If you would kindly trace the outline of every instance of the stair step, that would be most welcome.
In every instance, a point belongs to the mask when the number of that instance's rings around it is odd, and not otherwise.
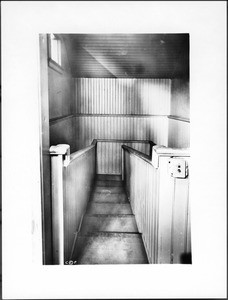
[[[122,177],[121,175],[117,175],[103,174],[97,174],[96,177],[97,180],[107,180],[118,181],[122,181]]]
[[[133,232],[137,234],[138,230],[135,219],[133,215],[101,215],[103,214],[95,215],[88,215],[86,214],[83,219],[83,222],[81,228],[81,233],[84,234],[90,232],[100,232],[98,231],[107,232]]]
[[[108,194],[113,193],[113,194],[120,193],[125,193],[124,187],[123,186],[119,186],[109,187],[111,186],[107,187],[97,186],[94,188],[94,192],[99,193],[110,193]]]
[[[122,193],[110,194],[112,193],[93,193],[93,195],[91,197],[91,202],[102,203],[129,203],[128,198],[127,200],[126,194]]]
[[[76,260],[78,264],[147,264],[148,262],[146,254],[142,240],[140,234],[124,233],[97,233],[93,234],[89,234],[85,236],[79,236],[76,241],[75,250],[73,254],[72,260]]]
[[[123,181],[106,180],[97,180],[96,182],[96,186],[103,187],[116,187],[123,186]]]
[[[129,203],[102,203],[90,202],[88,205],[87,210],[87,214],[132,214],[132,212],[131,207]]]
[[[86,213],[84,216],[80,232],[77,238],[72,259],[72,260],[77,261],[77,264],[147,264],[148,262],[141,235],[138,230],[135,218],[133,214],[120,176],[103,174],[105,175],[98,175],[94,190],[89,203],[88,204]]]

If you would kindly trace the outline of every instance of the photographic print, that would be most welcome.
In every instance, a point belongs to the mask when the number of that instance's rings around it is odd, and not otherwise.
[[[43,206],[44,264],[86,264],[191,264],[191,225],[189,196],[190,152],[189,41],[189,34],[51,34],[40,34],[41,86],[43,96],[41,100],[42,140],[43,154],[42,158]]]
[[[3,172],[2,207],[2,254],[3,299],[98,299],[221,298],[226,295],[227,280],[226,267],[226,118],[226,1],[3,1],[2,6],[2,159]]]

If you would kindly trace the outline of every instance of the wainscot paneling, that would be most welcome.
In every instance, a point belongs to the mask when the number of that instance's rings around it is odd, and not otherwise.
[[[180,154],[187,165],[189,171],[189,156],[188,149],[182,150],[178,152],[171,148],[157,148],[160,152],[154,162],[157,162],[154,167],[153,162],[144,160],[140,154],[135,154],[133,150],[125,147],[124,150],[124,176],[126,189],[134,215],[135,215],[139,233],[141,231],[148,258],[150,263],[174,264],[178,263],[191,264],[191,224],[189,194],[189,175],[183,178],[173,178],[170,171],[170,164],[175,163],[175,157],[179,158]]]
[[[81,149],[91,144],[93,139],[106,139],[131,140],[152,140],[155,144],[167,146],[168,138],[168,118],[163,116],[151,117],[137,117],[137,118],[129,116],[85,116],[75,117],[75,123],[76,135],[75,137],[77,150]],[[110,174],[121,174],[121,152],[120,154],[121,144],[117,143],[98,143],[97,156],[97,172],[100,174],[106,174],[110,172]],[[134,143],[132,147],[147,154],[149,150],[145,148],[142,144]]]
[[[76,109],[75,126],[75,131],[76,149],[81,149],[89,145],[93,139],[114,139],[131,141],[132,140],[150,140],[159,145],[167,146],[168,142],[168,121],[167,117],[170,112],[171,79],[134,79],[112,78],[77,78],[75,81],[75,105]],[[98,154],[97,171],[102,174],[104,173],[117,174],[121,173],[121,145],[117,143],[103,143],[98,145]],[[132,147],[141,147],[137,149],[146,153],[142,145],[135,145]]]
[[[168,121],[167,117],[161,116],[148,117],[144,117],[138,116],[137,118],[129,116],[85,116],[78,116],[75,118],[76,140],[76,144],[77,149],[81,149],[90,144],[93,139],[111,139],[134,140],[150,140],[159,145],[167,146],[168,138]]]
[[[170,112],[171,79],[134,79],[112,78],[79,78],[75,80],[76,112],[84,114],[143,114],[164,115],[168,115]]]
[[[98,140],[97,149],[97,173],[100,174],[109,174],[120,175],[122,172],[122,145],[125,145],[133,148],[145,154],[149,155],[150,153],[150,146],[149,142],[132,142],[110,141],[105,141],[99,142]]]

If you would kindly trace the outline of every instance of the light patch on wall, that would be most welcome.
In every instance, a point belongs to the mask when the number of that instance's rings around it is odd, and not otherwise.
[[[51,59],[57,63],[57,64],[61,65],[61,40],[57,38],[54,34],[50,34],[50,41]]]

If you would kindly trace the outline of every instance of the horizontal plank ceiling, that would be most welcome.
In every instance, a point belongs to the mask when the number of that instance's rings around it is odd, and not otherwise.
[[[189,69],[189,34],[63,34],[62,36],[65,42],[72,73],[72,77],[103,78],[173,78],[188,77]]]

